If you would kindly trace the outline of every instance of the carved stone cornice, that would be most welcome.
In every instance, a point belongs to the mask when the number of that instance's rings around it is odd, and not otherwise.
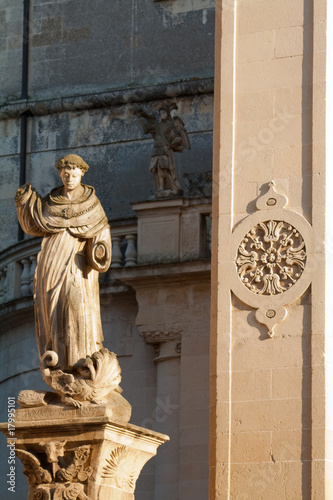
[[[214,89],[214,77],[204,79],[154,85],[129,89],[122,89],[91,94],[64,97],[55,99],[33,100],[20,100],[8,103],[0,107],[0,119],[13,118],[19,117],[24,113],[28,113],[32,116],[43,116],[54,113],[80,111],[84,110],[116,106],[131,103],[140,103],[140,102],[184,96],[213,93]]]
[[[138,265],[132,268],[112,269],[112,277],[127,284],[135,290],[154,287],[161,285],[164,286],[168,285],[181,286],[185,284],[194,284],[199,283],[209,285],[210,281],[211,265],[209,258],[190,262],[175,262],[163,264]]]

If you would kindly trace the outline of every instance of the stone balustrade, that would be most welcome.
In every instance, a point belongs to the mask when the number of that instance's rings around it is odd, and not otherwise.
[[[32,296],[33,292],[33,282],[37,261],[37,255],[40,249],[41,238],[30,238],[14,245],[4,251],[0,255],[0,305],[20,298]],[[130,225],[112,225],[112,248],[113,252],[112,259],[111,268],[132,267],[136,265],[137,259],[136,241],[137,237],[136,233],[137,228],[135,223]]]
[[[0,254],[0,304],[24,297],[32,296],[33,290],[33,280],[37,261],[37,257],[40,247],[40,238],[30,238],[10,247]]]
[[[136,266],[137,262],[137,224],[122,226],[112,225],[112,257],[111,268],[131,267]]]
[[[167,202],[143,204],[143,210],[137,203],[138,219],[111,222],[112,234],[112,260],[108,278],[112,269],[129,268],[139,265],[153,264],[158,262],[166,264],[171,262],[204,259],[210,257],[210,236],[211,224],[210,215],[211,207],[206,199],[204,203],[194,200],[189,202],[177,201],[176,208],[177,214],[172,212],[174,200]],[[41,240],[40,238],[28,238],[12,246],[0,253],[0,305],[17,299],[31,297],[33,293],[33,282]],[[167,240],[163,242],[159,237],[158,230],[167,220],[168,230]],[[147,206],[153,210],[147,210],[150,217],[154,214],[152,222],[146,215]],[[171,255],[168,248],[171,244],[175,249]],[[136,243],[140,239],[140,245]]]

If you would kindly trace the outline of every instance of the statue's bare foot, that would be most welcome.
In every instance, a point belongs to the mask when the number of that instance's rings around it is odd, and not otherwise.
[[[67,396],[61,396],[61,400],[65,405],[72,406],[76,408],[80,408],[82,403],[76,400],[71,397]]]

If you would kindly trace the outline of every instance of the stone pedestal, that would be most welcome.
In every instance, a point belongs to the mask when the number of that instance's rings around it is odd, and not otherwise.
[[[206,257],[207,236],[206,219],[211,214],[211,200],[207,198],[172,198],[170,199],[149,201],[132,204],[133,210],[137,213],[138,221],[138,234],[137,238],[138,252],[137,256],[138,264],[145,264],[164,263],[195,260],[199,260]]]
[[[7,424],[1,424],[0,429],[7,435],[9,449],[14,451],[22,462],[29,484],[29,493],[28,500],[58,500],[62,499],[81,500],[133,500],[136,481],[144,464],[156,454],[157,447],[169,439],[167,436],[127,423],[120,423],[121,418],[116,416],[116,422],[112,417],[112,410],[106,406],[85,406],[79,409],[72,409],[54,405],[39,408],[19,409],[16,413],[15,431],[8,432]]]

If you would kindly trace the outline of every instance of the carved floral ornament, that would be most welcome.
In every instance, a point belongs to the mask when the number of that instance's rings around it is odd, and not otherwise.
[[[305,218],[296,212],[285,207],[288,202],[287,197],[277,192],[272,181],[266,194],[259,197],[256,204],[258,211],[241,221],[233,233],[231,248],[232,253],[231,260],[235,263],[231,289],[240,300],[256,309],[256,319],[267,326],[269,336],[273,336],[275,326],[286,318],[287,312],[286,306],[290,304],[302,296],[311,282],[312,258],[312,228]]]
[[[62,441],[50,441],[46,443],[39,443],[39,452],[32,450],[16,449],[15,451],[23,466],[25,474],[29,483],[29,499],[36,500],[90,500],[85,491],[87,488],[86,482],[93,472],[92,466],[87,466],[87,463],[90,459],[91,445],[84,445],[68,450],[65,447],[67,440]]]
[[[299,231],[289,224],[283,221],[268,220],[264,222],[260,222],[249,231],[243,239],[239,246],[236,262],[238,275],[243,284],[255,294],[274,295],[278,293],[283,293],[296,283],[300,278],[305,267],[306,259],[306,254],[305,243]]]

